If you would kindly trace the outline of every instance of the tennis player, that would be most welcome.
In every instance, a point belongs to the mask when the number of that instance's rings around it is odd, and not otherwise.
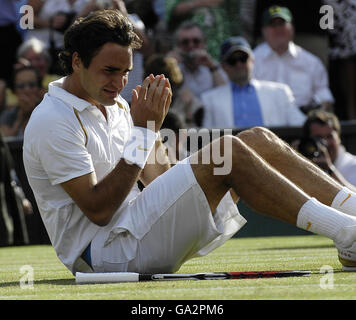
[[[127,82],[132,65],[132,51],[140,47],[141,42],[128,19],[115,10],[95,11],[86,17],[77,19],[65,34],[65,47],[60,57],[67,76],[50,84],[48,93],[34,111],[26,128],[24,139],[24,162],[27,175],[51,241],[59,258],[71,272],[122,272],[127,271],[145,273],[176,272],[187,259],[207,254],[228,240],[247,222],[239,213],[236,204],[239,196],[255,210],[334,240],[342,263],[346,268],[356,267],[356,217],[356,195],[341,186],[311,163],[298,155],[285,143],[267,129],[253,128],[235,136],[223,136],[171,168],[162,146],[159,130],[169,108],[172,94],[169,81],[163,75],[150,75],[132,93],[131,107],[119,94]],[[217,149],[231,167],[223,174],[216,174],[223,164],[214,162],[213,154]],[[141,193],[137,186],[138,179],[146,186]],[[202,159],[212,159],[207,163]]]

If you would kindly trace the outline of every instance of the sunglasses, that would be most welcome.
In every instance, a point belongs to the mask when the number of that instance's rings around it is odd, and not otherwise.
[[[232,56],[226,59],[226,63],[230,65],[230,66],[234,66],[237,62],[246,63],[249,57],[247,54],[243,54],[245,55],[237,56]]]
[[[191,41],[194,45],[198,45],[202,43],[202,39],[200,38],[186,38],[181,40],[180,39],[179,43],[181,46],[186,47],[190,44]]]
[[[25,89],[23,88],[27,87],[31,89],[38,87],[38,86],[37,82],[21,82],[23,83],[19,83],[15,84],[15,88],[18,89]]]

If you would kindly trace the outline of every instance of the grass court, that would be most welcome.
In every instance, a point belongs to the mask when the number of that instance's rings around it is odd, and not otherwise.
[[[330,239],[315,235],[306,236],[260,237],[252,238],[234,238],[207,256],[190,260],[181,267],[179,273],[278,270],[309,270],[313,271],[312,275],[307,277],[252,279],[227,280],[177,281],[101,284],[75,284],[74,276],[66,269],[58,259],[52,247],[44,245],[0,248],[0,300],[7,300],[296,300],[356,300],[356,273],[342,272],[337,256],[337,251]],[[30,275],[33,269],[33,285],[27,280]]]

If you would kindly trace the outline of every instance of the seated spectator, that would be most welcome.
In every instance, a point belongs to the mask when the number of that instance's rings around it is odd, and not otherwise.
[[[48,85],[49,83],[60,78],[62,75],[50,74],[51,57],[47,49],[45,48],[45,44],[36,38],[33,38],[23,42],[17,51],[17,58],[19,62],[23,59],[27,60],[32,67],[36,69],[41,79],[41,83],[43,88],[47,93]]]
[[[356,156],[346,151],[341,142],[341,127],[338,119],[335,114],[319,110],[309,113],[303,127],[303,138],[299,143],[297,149],[303,154],[314,162],[325,171],[342,184],[348,187],[349,189],[356,188]]]
[[[201,101],[195,97],[193,93],[184,85],[183,76],[176,59],[172,57],[168,57],[160,54],[155,54],[148,59],[145,65],[145,77],[149,76],[149,74],[162,74],[170,80],[173,95],[172,96],[172,101],[170,111],[178,116],[184,128],[198,126],[196,116],[196,112],[203,107]]]
[[[217,59],[219,55],[219,48],[223,40],[233,35],[231,31],[235,31],[240,26],[234,21],[237,21],[238,12],[237,8],[238,6],[237,1],[211,0],[165,0],[166,6],[166,11],[165,11],[168,30],[171,32],[175,32],[180,25],[186,22],[193,22],[199,25],[203,29],[206,36],[206,48],[210,55]]]
[[[50,55],[43,42],[35,38],[31,38],[21,44],[17,51],[17,62],[14,67],[15,69],[24,67],[25,66],[32,66],[38,73],[41,79],[42,96],[47,92],[49,83],[60,78],[60,75],[52,74],[49,73],[51,63],[51,59]],[[17,98],[10,88],[6,88],[6,99],[8,107],[16,106],[18,103]]]
[[[0,119],[0,130],[3,136],[13,136],[22,137],[26,126],[32,112],[41,99],[41,87],[40,78],[36,70],[31,67],[24,67],[15,70],[13,77],[13,87],[12,89],[18,100],[18,105],[7,110],[3,113]]]
[[[243,37],[233,37],[228,39],[222,44],[221,49],[220,62],[229,79],[229,83],[206,92],[202,96],[202,100],[204,107],[204,115],[203,126],[209,128],[246,128],[256,126],[276,127],[277,126],[300,126],[303,124],[305,117],[301,111],[295,106],[293,94],[287,85],[281,83],[252,79],[252,75],[254,63],[253,53],[249,44]]]
[[[175,36],[175,49],[167,55],[175,57],[179,63],[184,79],[184,83],[199,99],[203,92],[226,83],[223,73],[217,61],[215,61],[207,51],[205,44],[205,40],[203,31],[199,25],[193,22],[184,22],[178,29]]]
[[[294,34],[294,28],[292,24],[292,15],[289,9],[285,7],[273,6],[265,11],[263,15],[263,22],[262,33],[265,41],[254,49],[255,61],[254,77],[259,80],[265,80],[281,82],[289,85],[295,97],[296,105],[306,112],[313,108],[319,107],[324,110],[332,111],[333,107],[334,99],[330,90],[327,71],[319,58],[297,45],[293,42]]]

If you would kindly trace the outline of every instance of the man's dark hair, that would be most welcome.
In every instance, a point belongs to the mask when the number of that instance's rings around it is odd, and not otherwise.
[[[59,59],[61,66],[66,75],[73,73],[72,64],[72,56],[74,52],[77,52],[85,68],[88,68],[93,58],[106,43],[110,42],[118,44],[122,46],[127,46],[133,49],[137,49],[141,47],[142,41],[135,32],[132,23],[122,14],[117,10],[99,10],[91,13],[86,17],[78,17],[66,32],[64,36],[64,50],[60,52]]]
[[[307,120],[305,122],[303,126],[303,133],[304,137],[309,137],[310,135],[310,127],[312,123],[317,123],[321,125],[328,125],[334,129],[338,134],[340,137],[341,133],[341,128],[340,123],[336,115],[330,112],[328,112],[320,110],[314,110],[310,112],[309,112],[307,116]]]

